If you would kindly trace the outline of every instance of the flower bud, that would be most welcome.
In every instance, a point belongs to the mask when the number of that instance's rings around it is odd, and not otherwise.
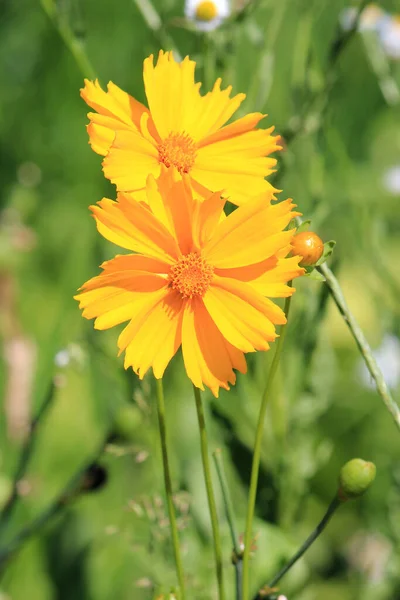
[[[342,467],[339,477],[339,499],[344,502],[349,499],[359,497],[365,493],[373,482],[376,474],[376,468],[374,463],[365,461],[357,458],[349,461]]]
[[[303,257],[299,264],[303,267],[314,265],[321,257],[324,251],[324,246],[323,242],[319,236],[313,232],[309,231],[304,231],[294,236],[292,243],[292,254]]]

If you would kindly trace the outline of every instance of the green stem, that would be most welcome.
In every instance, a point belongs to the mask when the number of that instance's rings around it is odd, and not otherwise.
[[[338,308],[349,328],[351,333],[354,338],[369,371],[376,384],[377,390],[396,425],[400,430],[400,410],[392,396],[365,336],[348,306],[338,281],[329,267],[324,262],[318,269],[325,277],[326,283],[335,302]]]
[[[243,600],[248,600],[249,596],[249,562],[252,534],[252,527],[254,515],[260,462],[262,440],[263,436],[265,415],[275,376],[278,368],[287,326],[283,325],[280,331],[280,336],[277,341],[275,353],[272,361],[261,403],[256,433],[253,456],[250,484],[245,533],[243,559],[242,594]],[[291,297],[286,298],[284,310],[287,318],[289,314]]]
[[[208,449],[208,444],[204,412],[201,398],[200,391],[196,386],[193,386],[199,427],[202,461],[210,515],[212,527],[217,578],[219,595],[219,600],[224,600],[225,596],[224,592],[222,562],[222,554],[219,530],[217,513],[211,474]]]
[[[310,535],[305,541],[299,549],[292,557],[289,561],[273,578],[269,583],[267,587],[272,589],[290,569],[303,555],[323,531],[337,509],[342,503],[337,495],[330,504],[325,514],[320,522]],[[262,596],[258,594],[255,600],[259,600]]]
[[[241,553],[236,529],[233,505],[227,482],[220,449],[216,449],[213,453],[213,456],[217,472],[221,488],[223,497],[226,515],[229,525],[233,548],[236,555],[240,556]]]
[[[163,384],[161,379],[157,379],[157,404],[159,428],[163,465],[164,481],[171,532],[172,540],[176,569],[177,578],[179,583],[181,598],[185,600],[185,585],[181,557],[180,553],[179,538],[173,501],[173,497],[167,445],[167,437],[165,415],[165,404],[164,399]]]
[[[53,0],[40,0],[41,6],[48,16],[59,33],[65,44],[70,51],[74,58],[76,63],[84,77],[91,79],[96,79],[96,73],[89,58],[88,58],[83,41],[77,38],[74,34],[66,19],[61,19],[58,14],[56,6]]]
[[[214,460],[223,496],[225,511],[230,531],[233,549],[232,561],[235,567],[236,583],[236,600],[241,600],[242,586],[242,553],[240,548],[238,535],[236,530],[234,510],[228,484],[226,478],[222,457],[221,449],[216,449],[213,453]]]

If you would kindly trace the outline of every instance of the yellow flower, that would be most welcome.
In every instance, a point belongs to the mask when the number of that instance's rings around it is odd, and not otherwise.
[[[265,115],[258,113],[251,113],[226,126],[228,121],[237,110],[244,99],[246,94],[239,94],[230,98],[231,86],[221,91],[221,79],[217,80],[211,92],[201,97],[199,90],[201,84],[194,82],[195,62],[186,57],[181,63],[176,62],[172,53],[160,51],[156,67],[152,55],[144,61],[144,82],[149,109],[110,82],[105,93],[97,82],[85,81],[85,86],[81,91],[82,98],[98,113],[89,113],[88,131],[91,145],[94,151],[104,156],[103,169],[106,177],[116,184],[118,191],[144,193],[147,175],[151,174],[156,178],[160,176],[162,166],[173,167],[182,175],[188,174],[196,196],[204,198],[208,193],[220,190],[236,204],[241,205],[253,195],[276,190],[263,178],[271,174],[276,161],[268,156],[278,148],[279,136],[272,136],[273,127],[265,130],[255,128]]]
[[[245,353],[269,349],[269,343],[276,338],[275,325],[285,323],[285,313],[268,298],[286,297],[294,291],[286,282],[304,272],[298,265],[299,257],[284,258],[290,251],[294,230],[283,231],[295,214],[291,201],[287,200],[274,205],[270,202],[272,194],[266,193],[254,198],[225,218],[223,214],[224,201],[218,191],[201,202],[194,198],[188,177],[174,179],[166,170],[157,182],[150,175],[147,182],[147,205],[121,193],[116,202],[105,198],[92,208],[99,231],[105,238],[135,254],[119,255],[102,265],[103,273],[85,283],[77,297],[86,319],[95,318],[95,328],[102,330],[129,321],[118,338],[119,353],[125,351],[125,369],[131,366],[141,379],[151,366],[156,378],[161,378],[169,362],[181,345],[186,372],[194,385],[202,389],[207,385],[217,397],[220,387],[227,389],[236,379],[234,369],[246,372]]]

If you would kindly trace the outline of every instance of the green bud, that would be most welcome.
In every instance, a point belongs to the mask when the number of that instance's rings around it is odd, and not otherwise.
[[[376,468],[374,463],[365,461],[357,458],[349,461],[342,467],[339,477],[339,490],[338,494],[341,501],[345,501],[349,499],[359,497],[365,493],[373,482],[376,474]]]

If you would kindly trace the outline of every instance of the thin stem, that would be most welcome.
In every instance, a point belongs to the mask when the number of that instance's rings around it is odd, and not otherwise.
[[[244,544],[243,561],[242,592],[243,600],[248,600],[249,596],[249,562],[252,534],[252,527],[254,515],[257,490],[262,441],[264,429],[264,421],[267,407],[276,373],[278,368],[287,326],[283,325],[280,331],[280,336],[277,341],[275,353],[272,361],[261,403],[256,433],[253,456],[247,514]],[[291,297],[287,297],[285,303],[284,311],[287,319],[289,314]]]
[[[204,412],[201,398],[200,391],[196,386],[193,386],[199,427],[202,461],[210,515],[213,535],[216,571],[219,595],[219,600],[224,600],[225,596],[224,592],[222,562],[222,554],[219,530],[217,513],[211,474],[208,449],[208,444]]]
[[[165,405],[162,379],[157,380],[157,404],[159,428],[163,465],[164,481],[171,532],[172,540],[176,569],[177,578],[179,583],[181,598],[185,600],[185,585],[180,551],[178,531],[177,526],[174,506],[170,471],[167,444],[167,437],[165,415]]]
[[[320,522],[310,535],[304,542],[297,552],[296,552],[288,562],[273,578],[268,584],[267,588],[273,588],[290,569],[303,555],[323,531],[337,509],[342,503],[337,495],[330,504],[325,514]],[[259,600],[262,597],[258,594],[255,600]]]
[[[229,526],[233,549],[232,561],[235,568],[236,590],[236,600],[241,600],[242,585],[241,581],[242,571],[242,555],[239,543],[238,535],[236,530],[234,510],[228,484],[226,478],[222,457],[221,449],[217,449],[213,452],[213,456],[222,492],[226,516]]]
[[[338,308],[349,328],[351,333],[354,338],[369,371],[376,384],[377,390],[396,425],[400,430],[400,410],[392,396],[370,347],[364,335],[355,318],[349,308],[337,279],[325,262],[318,269],[325,277],[326,283],[335,302]]]
[[[166,30],[161,18],[156,9],[150,0],[132,0],[141,14],[149,29],[151,30],[161,46],[166,50],[173,50],[176,58],[179,62],[181,60],[181,56],[173,40]]]
[[[96,79],[96,73],[88,56],[83,41],[75,36],[69,24],[65,18],[61,19],[58,14],[56,4],[51,0],[40,0],[41,6],[48,16],[74,58],[77,65],[83,76],[92,79]]]
[[[226,515],[229,525],[233,548],[236,555],[240,556],[241,551],[240,550],[238,534],[237,534],[235,522],[235,518],[232,500],[227,482],[222,457],[221,449],[216,449],[213,453],[214,460],[219,480],[222,492]]]
[[[236,600],[242,600],[242,583],[243,563],[242,558],[240,557],[235,564],[235,572],[236,594]]]
[[[89,463],[88,463],[73,476],[57,498],[36,518],[19,532],[6,546],[0,548],[0,568],[4,565],[11,555],[15,553],[23,543],[33,536],[69,503],[75,498],[77,494],[85,489],[82,484],[86,473],[93,463],[99,459],[103,452],[109,438],[109,433],[101,442],[99,449]]]
[[[18,496],[18,482],[22,479],[25,474],[34,450],[36,439],[36,430],[45,415],[52,404],[54,397],[54,385],[51,384],[48,392],[39,409],[37,414],[31,422],[29,433],[21,451],[16,471],[13,478],[13,484],[11,493],[3,509],[0,514],[0,536],[10,520],[17,504]]]

